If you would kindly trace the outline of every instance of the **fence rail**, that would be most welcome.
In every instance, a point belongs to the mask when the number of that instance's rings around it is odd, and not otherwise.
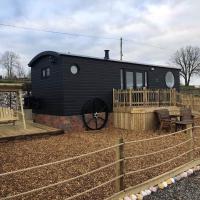
[[[197,97],[192,95],[180,93],[178,92],[174,89],[149,89],[143,88],[145,89],[136,89],[138,90],[132,89],[123,90],[119,89],[113,89],[113,107],[119,107],[123,106],[125,107],[130,106],[141,107],[147,106],[145,107],[154,106],[188,106],[192,108],[193,110],[200,111],[200,97]]]
[[[101,152],[108,150],[114,149],[116,153],[116,157],[115,161],[100,167],[88,172],[75,177],[38,188],[4,197],[1,197],[0,200],[5,200],[12,199],[26,195],[36,192],[41,191],[45,189],[67,183],[71,181],[91,174],[111,166],[116,166],[116,172],[117,170],[116,176],[111,178],[111,179],[101,183],[100,184],[81,192],[66,198],[66,200],[75,199],[75,198],[86,194],[94,190],[104,186],[112,182],[116,182],[116,193],[112,196],[107,198],[110,199],[118,194],[122,193],[122,191],[126,191],[126,188],[124,182],[127,177],[133,174],[142,172],[164,165],[173,161],[173,162],[181,158],[189,155],[189,157],[185,163],[188,163],[195,160],[200,159],[200,126],[195,126],[197,127],[190,128],[180,131],[172,133],[166,135],[162,135],[155,137],[145,139],[129,141],[125,141],[121,138],[118,142],[118,144],[86,154],[81,155],[53,162],[27,168],[4,173],[0,174],[0,177],[5,177],[14,174],[49,166],[81,158]],[[179,154],[165,159],[164,161],[160,161],[157,163],[143,167],[133,170],[126,171],[127,165],[128,165],[127,161],[131,162],[131,159],[137,159],[145,156],[149,156],[156,155],[160,153],[167,152],[174,148],[181,147],[188,144],[187,148],[182,152],[178,152]],[[147,146],[148,142],[152,143],[173,136],[178,136],[180,135],[184,137],[179,141],[177,138],[177,144],[159,150],[154,150],[150,152],[146,153],[129,156],[126,155],[126,149],[128,146],[137,145],[140,143],[145,143],[144,148]]]

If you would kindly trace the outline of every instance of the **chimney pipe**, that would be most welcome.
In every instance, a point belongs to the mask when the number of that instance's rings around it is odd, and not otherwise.
[[[104,59],[107,59],[108,61],[109,57],[109,50],[103,50],[105,51],[105,55]]]

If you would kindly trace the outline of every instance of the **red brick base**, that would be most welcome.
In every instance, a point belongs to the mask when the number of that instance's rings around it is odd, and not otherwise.
[[[81,131],[85,131],[86,129],[84,125],[82,120],[82,116],[78,115],[74,116],[60,116],[41,114],[33,114],[33,118],[34,122],[44,124],[48,126],[49,126],[57,128],[62,129],[67,132]],[[108,123],[107,121],[106,127],[112,127],[113,125],[113,115],[114,114],[110,113],[108,119]]]

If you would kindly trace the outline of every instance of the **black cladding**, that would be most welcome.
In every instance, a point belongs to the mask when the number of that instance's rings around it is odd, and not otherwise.
[[[33,113],[65,116],[76,115],[80,114],[82,105],[89,99],[97,97],[103,99],[107,104],[111,112],[112,110],[112,92],[113,88],[117,89],[121,88],[120,77],[120,70],[123,69],[123,76],[126,71],[131,71],[134,75],[133,79],[135,79],[136,72],[141,72],[146,74],[147,78],[147,88],[167,88],[165,80],[165,75],[169,70],[173,73],[175,80],[174,88],[179,89],[180,82],[179,81],[179,69],[166,67],[162,67],[150,65],[126,62],[123,62],[106,59],[93,58],[68,54],[63,54],[51,51],[47,51],[39,54],[32,59],[29,64],[31,68],[32,92],[33,96],[40,99],[41,104],[40,109],[34,109]],[[46,69],[50,67],[50,75],[43,78],[41,73],[42,69]],[[72,69],[76,71],[77,66],[77,73],[72,73]]]

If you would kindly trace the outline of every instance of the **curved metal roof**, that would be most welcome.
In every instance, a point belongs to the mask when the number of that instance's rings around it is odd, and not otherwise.
[[[180,69],[179,67],[173,66],[166,66],[151,64],[135,62],[125,61],[111,59],[107,59],[96,57],[91,57],[80,55],[72,54],[68,53],[70,54],[61,53],[52,51],[45,51],[43,52],[42,52],[37,55],[29,62],[28,66],[31,67],[34,63],[35,62],[39,59],[44,56],[55,56],[57,57],[62,55],[63,56],[67,56],[83,58],[88,59],[99,60],[109,62],[116,62],[121,63],[134,64],[146,66],[153,67],[169,68],[176,69]]]
[[[57,56],[55,57],[59,56],[59,53],[52,51],[45,51],[43,52],[42,52],[36,55],[28,64],[29,68],[30,67],[39,59],[44,56]]]

